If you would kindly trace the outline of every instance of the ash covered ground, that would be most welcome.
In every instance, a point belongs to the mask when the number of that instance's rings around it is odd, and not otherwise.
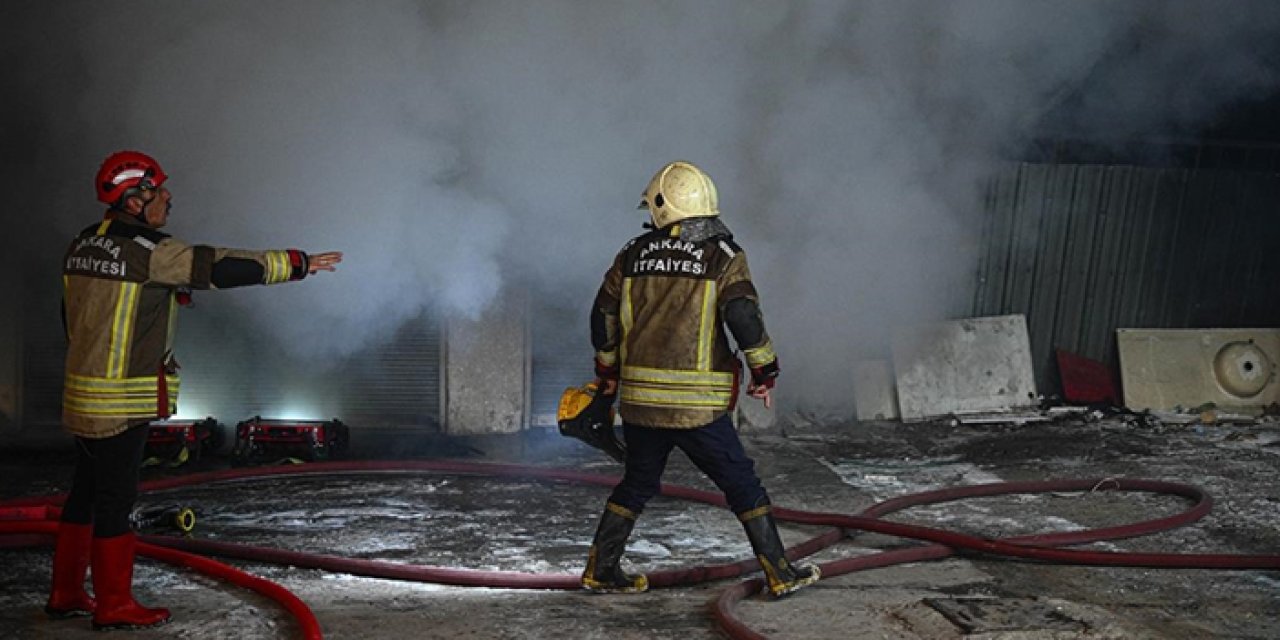
[[[1215,497],[1214,511],[1196,524],[1157,535],[1091,546],[1101,550],[1280,554],[1280,424],[1162,425],[1114,418],[989,425],[803,422],[777,433],[743,436],[775,504],[809,510],[855,513],[879,500],[925,490],[986,482],[1095,477],[1153,478],[1198,485]],[[1275,572],[1075,567],[968,556],[836,576],[782,601],[750,598],[736,610],[744,622],[772,638],[1184,639],[1280,637],[1280,575]],[[432,473],[238,481],[144,494],[143,505],[188,504],[199,511],[196,537],[406,563],[544,573],[580,573],[607,487]],[[312,607],[328,638],[719,638],[708,606],[732,580],[630,596],[443,586],[359,577],[233,560],[229,563],[286,586]],[[1173,514],[1188,506],[1177,497],[1105,492],[996,497],[911,509],[892,518],[993,537],[1107,526]],[[134,592],[143,603],[171,607],[174,621],[158,629],[111,632],[111,638],[295,638],[293,622],[274,604],[249,592],[148,560],[138,562]],[[627,551],[632,569],[655,570],[748,558],[747,541],[732,513],[713,507],[659,496],[643,514]],[[101,638],[85,620],[47,621],[42,612],[48,582],[49,549],[0,551],[0,638]],[[435,446],[368,447],[359,454],[529,463],[609,474],[621,471],[614,463],[574,442],[533,431],[520,437]],[[0,455],[1,497],[47,494],[66,489],[72,459],[69,451],[8,451]],[[820,562],[914,543],[875,534],[856,534],[814,558]],[[665,480],[704,489],[715,489],[678,453]],[[822,528],[783,524],[783,538],[792,545],[821,532]],[[150,479],[184,471],[159,468],[145,472]],[[208,457],[192,467],[212,468],[226,463]]]

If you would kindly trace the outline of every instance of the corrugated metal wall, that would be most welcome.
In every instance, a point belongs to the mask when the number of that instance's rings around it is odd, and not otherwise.
[[[1127,166],[1052,164],[1020,164],[993,179],[987,191],[981,256],[978,266],[972,315],[1026,314],[1038,387],[1044,392],[1058,389],[1053,349],[1061,348],[1114,364],[1116,327],[1221,327],[1280,326],[1280,174],[1221,170],[1156,169]]]

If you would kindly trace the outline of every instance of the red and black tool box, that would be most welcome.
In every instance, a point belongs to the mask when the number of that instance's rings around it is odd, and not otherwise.
[[[149,459],[156,458],[175,461],[179,464],[189,459],[198,460],[204,452],[215,451],[221,444],[221,434],[217,421],[211,417],[201,419],[170,419],[152,422],[149,426],[145,457]]]
[[[239,463],[290,458],[299,458],[310,461],[326,460],[341,456],[347,449],[349,438],[348,427],[339,420],[299,420],[269,419],[255,416],[236,425],[236,438],[232,453],[233,459]]]

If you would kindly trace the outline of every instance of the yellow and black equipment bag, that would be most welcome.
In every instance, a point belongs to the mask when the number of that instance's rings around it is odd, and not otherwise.
[[[619,438],[613,427],[614,419],[613,403],[617,395],[606,395],[601,393],[598,382],[591,382],[581,387],[567,388],[561,396],[557,416],[558,425],[561,435],[578,439],[602,451],[619,462],[625,462],[626,456],[625,446]]]

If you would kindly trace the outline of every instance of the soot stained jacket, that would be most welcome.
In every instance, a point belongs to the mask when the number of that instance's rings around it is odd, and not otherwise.
[[[638,236],[623,247],[608,270],[594,302],[591,321],[597,372],[601,377],[618,379],[620,412],[626,422],[649,427],[698,428],[718,418],[734,406],[739,389],[740,365],[724,330],[727,323],[758,384],[777,375],[777,359],[758,307],[758,294],[752,283],[744,251],[726,234],[694,242],[681,240],[679,223]]]
[[[63,424],[73,435],[101,439],[124,431],[132,420],[170,416],[175,411],[180,382],[172,353],[179,289],[227,288],[255,284],[275,284],[304,278],[307,273],[306,253],[294,250],[249,251],[188,244],[126,218],[104,220],[85,229],[71,242],[64,259],[64,318],[68,341],[63,400]]]

